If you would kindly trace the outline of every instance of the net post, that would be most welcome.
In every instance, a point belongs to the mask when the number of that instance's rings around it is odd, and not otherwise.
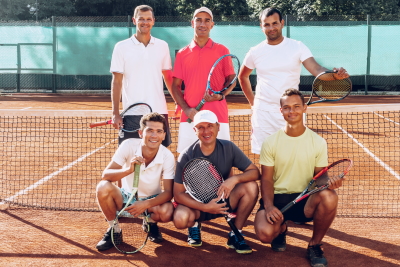
[[[128,15],[127,28],[128,26],[128,36],[129,34],[128,38],[130,38],[132,35],[132,29],[131,25],[132,19],[131,15]]]
[[[288,34],[286,34],[287,36],[285,37],[290,38],[290,33],[289,18],[287,14],[285,16],[286,32]]]
[[[56,93],[57,91],[56,69],[57,63],[56,43],[57,39],[56,32],[56,17],[54,16],[52,16],[52,25],[53,43],[52,49],[53,57],[53,65],[52,84],[52,93]]]
[[[368,87],[369,83],[370,67],[371,49],[371,32],[370,19],[370,15],[367,15],[367,62],[365,80],[365,95],[368,95]]]
[[[19,44],[17,44],[17,78],[16,82],[17,82],[16,88],[18,93],[20,92],[21,88],[20,82],[21,78],[21,45]]]

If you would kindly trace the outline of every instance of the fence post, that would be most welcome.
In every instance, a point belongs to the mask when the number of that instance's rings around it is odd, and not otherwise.
[[[370,66],[371,48],[371,30],[370,19],[370,15],[367,15],[367,63],[365,79],[365,95],[368,95],[369,77],[370,75]]]
[[[57,39],[56,32],[56,17],[54,16],[52,16],[52,23],[53,41],[52,51],[53,53],[53,65],[52,84],[52,92],[55,93],[57,92],[57,60],[56,43]]]
[[[290,32],[289,19],[288,15],[284,16],[286,17],[285,19],[285,23],[287,30],[286,29],[287,36],[285,37],[290,38]]]
[[[21,89],[21,83],[20,85],[21,75],[21,48],[20,44],[17,44],[17,82],[17,92],[19,93]]]
[[[132,27],[129,26],[132,24],[130,24],[132,20],[132,18],[129,14],[128,17],[128,24],[127,22],[128,32],[129,36],[128,37],[129,39],[132,35]]]

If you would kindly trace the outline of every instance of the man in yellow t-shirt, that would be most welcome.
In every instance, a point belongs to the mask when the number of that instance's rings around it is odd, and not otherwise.
[[[327,266],[327,261],[321,249],[321,241],[335,218],[338,200],[338,196],[334,190],[342,185],[342,181],[332,181],[328,190],[322,191],[307,198],[294,206],[283,215],[279,210],[293,200],[302,192],[314,175],[328,165],[326,141],[311,130],[304,126],[303,115],[308,107],[304,103],[304,96],[296,89],[287,89],[280,100],[282,114],[286,122],[286,126],[274,134],[267,137],[263,143],[260,155],[260,161],[262,174],[261,179],[261,193],[260,206],[255,219],[255,232],[262,243],[270,243],[273,251],[284,251],[286,247],[287,220],[298,222],[306,222],[313,221],[313,234],[308,246],[307,253],[312,266]]]

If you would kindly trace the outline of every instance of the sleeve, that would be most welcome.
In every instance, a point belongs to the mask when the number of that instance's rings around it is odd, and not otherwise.
[[[183,77],[182,61],[182,57],[180,52],[179,51],[176,55],[175,64],[174,62],[173,76],[174,78],[178,78],[179,79],[184,80]]]
[[[318,151],[316,155],[315,166],[316,167],[324,167],[328,166],[328,157],[327,144],[325,139],[321,138],[322,139],[318,147]]]
[[[173,155],[169,150],[165,148],[165,153],[163,167],[163,179],[174,179],[175,171],[175,160]]]
[[[124,166],[127,161],[130,160],[129,155],[130,146],[132,146],[129,143],[129,139],[127,139],[123,141],[114,154],[113,158],[112,156],[112,161],[113,161],[121,166]]]
[[[299,41],[300,45],[301,53],[300,59],[302,63],[303,62],[307,59],[311,57],[313,57],[313,56],[310,50],[309,49],[304,43],[300,42]]]
[[[243,61],[243,65],[250,69],[255,69],[255,65],[252,55],[252,50],[250,49],[246,55]]]
[[[187,154],[183,152],[183,154],[182,152],[178,158],[175,171],[175,175],[174,182],[181,184],[183,184],[182,177],[183,169],[187,162],[188,162],[188,158]]]
[[[275,166],[275,159],[273,151],[273,149],[271,146],[269,140],[271,140],[267,138],[263,143],[261,148],[259,164],[266,166]]]
[[[242,171],[246,170],[252,163],[250,159],[245,155],[241,149],[236,146],[233,142],[231,142],[232,148],[232,155],[234,155],[233,163],[233,167],[235,167]]]
[[[169,50],[169,47],[167,43],[165,41],[164,51],[164,55],[162,63],[162,70],[171,70],[172,68],[171,62],[171,58]]]
[[[117,43],[114,48],[111,61],[110,71],[111,73],[115,72],[120,73],[124,73],[124,60],[123,56],[119,43]]]

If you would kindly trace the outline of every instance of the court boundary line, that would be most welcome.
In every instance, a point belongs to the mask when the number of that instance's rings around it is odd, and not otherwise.
[[[9,197],[3,200],[5,201],[0,202],[0,205],[6,204],[7,202],[11,202],[16,198],[21,195],[27,194],[29,192],[33,190],[40,185],[41,185],[48,181],[62,172],[69,169],[78,163],[83,161],[86,158],[97,152],[102,149],[106,148],[109,145],[117,140],[118,139],[115,139],[111,141],[102,146],[91,151],[83,155],[76,160],[68,164],[56,171],[44,177],[38,181],[10,197]]]
[[[394,121],[383,116],[379,114],[374,111],[373,112],[374,114],[382,118],[391,122],[395,124],[400,125],[400,123]]]
[[[385,168],[385,169],[397,179],[400,180],[400,176],[397,172],[384,162],[377,156],[374,154],[360,142],[351,134],[349,133],[342,127],[338,124],[332,119],[329,116],[325,115],[323,116],[326,118],[333,124],[350,138],[358,145],[370,156],[380,165]]]

